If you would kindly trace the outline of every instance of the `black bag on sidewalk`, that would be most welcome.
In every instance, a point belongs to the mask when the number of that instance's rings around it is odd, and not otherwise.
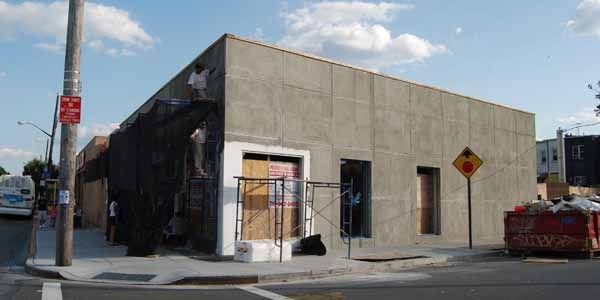
[[[301,253],[309,255],[316,255],[321,256],[325,255],[327,251],[325,246],[321,240],[321,234],[311,236],[307,237],[300,240],[301,248]]]

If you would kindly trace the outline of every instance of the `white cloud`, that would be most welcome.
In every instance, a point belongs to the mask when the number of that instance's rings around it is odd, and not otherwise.
[[[600,37],[600,0],[584,0],[578,4],[574,18],[566,22],[566,27],[578,34],[585,36],[593,36]]]
[[[574,125],[577,123],[588,124],[598,122],[600,122],[600,117],[596,115],[593,107],[589,107],[581,110],[571,115],[565,117],[561,117],[556,120],[560,123],[567,125]]]
[[[331,2],[310,3],[303,7],[290,12],[286,11],[280,13],[286,24],[286,33],[279,43],[286,46],[322,55],[334,57],[374,69],[410,63],[421,62],[435,54],[446,52],[446,46],[439,44],[433,44],[425,39],[409,33],[404,33],[394,36],[391,31],[381,24],[393,20],[395,13],[399,11],[408,11],[414,9],[414,5],[383,2],[373,3],[356,1],[350,2]]]
[[[100,123],[93,123],[89,125],[82,125],[78,126],[78,138],[83,139],[91,138],[95,136],[107,136],[113,131],[119,127],[119,123],[110,123],[106,124]]]
[[[463,28],[462,27],[458,27],[455,29],[455,33],[458,35],[459,35],[463,32]]]
[[[260,41],[264,41],[265,40],[265,36],[262,28],[258,27],[258,29],[257,27],[251,37],[252,39]]]
[[[105,55],[106,54],[113,57],[126,56],[134,56],[138,55],[134,52],[127,49],[122,49],[110,48],[105,51]]]
[[[34,46],[34,47],[46,50],[51,52],[58,53],[63,53],[64,51],[64,47],[63,45],[54,43],[55,44],[49,43],[36,43]]]
[[[68,3],[64,1],[56,1],[48,3],[27,1],[19,4],[12,4],[5,1],[0,1],[0,38],[13,38],[19,35],[31,35],[41,39],[51,39],[51,41],[46,40],[36,44],[36,47],[53,51],[63,51],[66,37],[66,33],[68,10]],[[121,53],[138,49],[147,49],[153,47],[157,40],[146,32],[140,23],[130,17],[129,12],[113,6],[108,6],[88,1],[85,5],[84,26],[84,39],[89,41],[88,46],[95,49],[107,42],[115,45]]]
[[[38,156],[38,154],[24,150],[15,148],[5,147],[0,146],[0,158],[34,158]]]
[[[93,40],[87,43],[87,44],[89,48],[96,50],[100,50],[104,49],[104,42],[103,44],[102,40]]]
[[[0,71],[0,78],[3,78],[8,76],[8,74],[6,72]]]

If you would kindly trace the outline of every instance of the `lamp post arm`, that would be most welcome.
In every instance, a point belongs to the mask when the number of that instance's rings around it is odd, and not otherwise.
[[[51,139],[52,135],[43,129],[33,123],[29,122],[25,122],[24,124],[27,124],[32,126],[36,128],[41,131],[49,137],[50,137]]]

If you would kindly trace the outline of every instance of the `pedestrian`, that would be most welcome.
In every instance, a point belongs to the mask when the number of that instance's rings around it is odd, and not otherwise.
[[[44,196],[41,196],[38,205],[39,225],[40,228],[45,228],[46,226],[48,211],[47,213],[47,208],[46,201]]]
[[[77,206],[75,210],[75,214],[74,223],[75,228],[81,228],[82,226],[82,210],[80,206]]]
[[[56,221],[57,217],[57,207],[54,205],[53,205],[49,207],[50,217],[50,226],[51,228],[55,228]]]
[[[117,226],[118,207],[118,203],[113,199],[110,204],[109,207],[109,222],[110,230],[109,241],[113,246],[116,245],[116,240],[115,242]]]

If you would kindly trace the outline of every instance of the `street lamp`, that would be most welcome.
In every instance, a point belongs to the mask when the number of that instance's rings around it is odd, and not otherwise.
[[[17,124],[21,126],[24,125],[29,125],[34,127],[42,132],[50,138],[50,144],[48,154],[47,166],[51,166],[47,168],[49,172],[51,172],[52,162],[52,156],[54,144],[54,139],[56,131],[57,123],[57,113],[58,107],[59,95],[57,94],[56,98],[54,114],[51,133],[49,133],[41,128],[35,124],[30,122],[26,122],[18,121]]]
[[[42,132],[50,138],[52,138],[52,134],[49,133],[41,128],[35,124],[30,122],[26,122],[18,121],[17,124],[22,126],[23,125],[30,125],[34,127]]]

